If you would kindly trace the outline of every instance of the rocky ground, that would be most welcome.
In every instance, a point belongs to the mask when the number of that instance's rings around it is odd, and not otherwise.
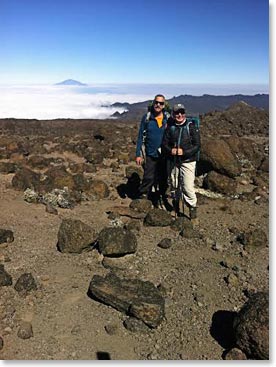
[[[145,224],[146,210],[139,211],[128,208],[133,201],[130,193],[136,183],[130,180],[129,170],[136,169],[133,163],[133,152],[137,126],[128,126],[124,135],[119,133],[122,125],[96,126],[91,135],[85,127],[81,132],[71,131],[69,135],[59,133],[52,125],[45,131],[29,130],[23,125],[21,133],[8,131],[6,122],[2,124],[0,174],[0,229],[2,229],[0,245],[0,356],[2,360],[93,360],[100,359],[123,360],[214,360],[251,358],[239,350],[233,358],[226,353],[237,345],[233,329],[233,319],[251,296],[269,289],[269,258],[268,237],[269,217],[268,194],[268,172],[265,167],[267,140],[260,136],[258,149],[251,150],[238,168],[228,163],[221,170],[221,162],[213,162],[211,149],[205,148],[204,158],[213,164],[213,171],[228,178],[226,184],[215,177],[206,191],[203,176],[197,179],[198,201],[198,219],[192,222],[192,229],[183,232],[183,223],[176,228],[173,213],[168,212],[173,223]],[[164,301],[164,316],[158,325],[153,327],[91,296],[89,288],[93,275],[104,277],[111,272],[121,279],[148,281],[154,285]],[[97,239],[104,228],[128,228],[138,241],[136,250],[118,257],[104,256],[95,242],[80,252],[61,252],[57,245],[61,223],[66,219],[79,220],[91,228]],[[46,200],[44,193],[69,186],[68,205]],[[25,195],[30,185],[33,193],[40,193],[35,198]],[[48,172],[49,165],[67,173]],[[116,150],[122,138],[124,149]],[[19,283],[23,274],[29,274],[23,283]],[[166,238],[165,246],[159,243]],[[189,215],[186,207],[184,214]],[[33,176],[34,172],[42,176]]]

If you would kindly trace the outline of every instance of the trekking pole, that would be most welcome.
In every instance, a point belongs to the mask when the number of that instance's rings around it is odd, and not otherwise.
[[[181,187],[181,172],[180,168],[181,164],[180,156],[178,156],[178,152],[179,146],[177,148],[177,160],[179,164],[178,176],[177,183],[178,181],[177,190],[178,191],[180,196],[179,198],[179,202],[180,200],[182,201],[182,205],[183,215],[184,217],[184,206],[183,193]],[[179,203],[180,205],[180,202]]]
[[[175,154],[174,157],[174,189],[174,196],[173,201],[174,205],[175,217],[176,220],[177,216],[177,211],[178,207],[176,198],[177,194],[178,184],[177,186],[178,181],[177,172],[177,154]],[[175,148],[177,148],[177,144],[175,142]]]

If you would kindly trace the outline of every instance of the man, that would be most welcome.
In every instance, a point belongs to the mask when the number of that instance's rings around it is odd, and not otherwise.
[[[175,197],[174,201],[176,213],[179,214],[179,203],[180,197],[186,203],[189,208],[190,219],[195,219],[197,216],[197,207],[196,209],[197,199],[194,184],[195,177],[196,161],[197,154],[200,149],[200,134],[198,128],[193,120],[188,121],[186,117],[185,108],[183,104],[175,104],[173,107],[173,115],[174,123],[166,129],[163,140],[162,147],[168,158],[168,172],[172,185],[175,190]]]
[[[155,197],[154,205],[156,206],[161,195],[164,202],[167,185],[166,159],[161,153],[161,145],[169,114],[164,111],[165,105],[165,97],[161,94],[157,94],[154,99],[150,111],[144,115],[141,121],[136,148],[136,164],[140,165],[144,164],[144,175],[139,190],[139,197],[143,197],[152,199],[151,195],[152,187],[158,187],[159,189],[158,197]],[[145,149],[144,156],[142,152],[143,144]]]

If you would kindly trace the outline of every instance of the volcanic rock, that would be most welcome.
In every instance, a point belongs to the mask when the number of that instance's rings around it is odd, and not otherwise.
[[[247,303],[241,309],[234,323],[235,333],[238,347],[250,358],[256,359],[267,360],[269,359],[269,296],[268,292],[258,292],[250,297]]]
[[[58,235],[58,243],[57,245],[60,252],[67,253],[81,253],[85,249],[90,247],[94,243],[96,239],[96,235],[94,229],[86,224],[79,220],[67,219],[63,219],[63,220],[59,228]]]
[[[104,256],[122,256],[133,253],[137,250],[137,240],[135,235],[131,231],[124,229],[120,227],[105,227],[100,233],[98,238],[99,250]]]
[[[165,313],[164,306],[165,306],[165,302],[158,289],[150,282],[137,279],[121,279],[111,273],[104,278],[98,275],[93,276],[89,287],[89,291],[92,296],[106,304],[110,305],[118,310],[129,314],[141,320],[151,328],[156,328],[161,323]]]

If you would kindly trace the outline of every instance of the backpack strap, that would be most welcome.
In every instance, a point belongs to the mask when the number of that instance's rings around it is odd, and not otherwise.
[[[149,110],[146,115],[145,122],[149,122],[151,114],[151,113]]]
[[[181,146],[180,145],[181,138],[183,129],[183,127],[181,127],[180,130],[179,135],[177,141],[177,147]],[[176,127],[175,125],[171,125],[170,128],[171,131],[173,136],[174,136]]]

